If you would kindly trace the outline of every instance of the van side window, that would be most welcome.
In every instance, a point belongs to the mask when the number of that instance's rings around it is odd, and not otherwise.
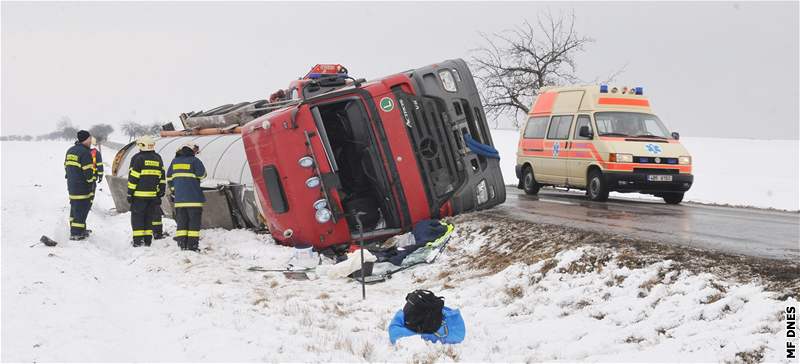
[[[580,115],[577,120],[576,125],[574,132],[574,138],[572,139],[588,140],[592,138],[586,137],[582,137],[579,135],[580,129],[583,126],[588,126],[590,131],[592,130],[592,129],[589,116],[585,115]]]
[[[547,139],[568,139],[573,116],[571,115],[567,115],[565,116],[553,116],[547,136]]]
[[[524,135],[524,139],[543,139],[545,135],[547,128],[548,117],[534,117],[528,119],[525,130]]]

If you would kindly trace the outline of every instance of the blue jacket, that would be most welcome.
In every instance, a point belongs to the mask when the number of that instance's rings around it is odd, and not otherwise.
[[[202,190],[200,186],[200,181],[206,177],[206,171],[202,162],[191,153],[184,153],[182,149],[172,161],[167,172],[167,181],[174,196],[175,207],[202,207],[205,200]]]
[[[96,180],[90,149],[77,141],[74,146],[70,147],[66,153],[64,164],[69,196],[71,200],[89,199],[93,196],[95,180]]]
[[[454,344],[462,342],[464,340],[466,332],[464,321],[458,309],[451,309],[447,307],[443,307],[442,311],[443,315],[443,324],[436,333],[430,334],[421,334],[404,327],[404,314],[402,310],[398,311],[391,322],[388,328],[390,343],[395,344],[398,339],[409,336],[420,335],[423,339],[434,343],[439,342],[447,344]]]

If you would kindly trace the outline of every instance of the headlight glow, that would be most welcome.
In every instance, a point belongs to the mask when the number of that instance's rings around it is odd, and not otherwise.
[[[683,165],[687,165],[691,164],[691,156],[681,156],[677,159],[679,159],[679,164]]]
[[[446,91],[452,92],[456,92],[457,90],[456,82],[452,73],[450,70],[443,70],[438,73],[442,83],[443,87]]]
[[[305,183],[308,188],[315,188],[319,186],[320,184],[320,178],[315,176],[308,179],[307,179]]]
[[[326,208],[323,208],[316,211],[315,216],[316,220],[320,223],[325,223],[331,220],[332,214],[330,210]]]
[[[301,167],[308,168],[312,167],[314,165],[314,161],[312,157],[308,156],[304,156],[298,160],[298,163]]]

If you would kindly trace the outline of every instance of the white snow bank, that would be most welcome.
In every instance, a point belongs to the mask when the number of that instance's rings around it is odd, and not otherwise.
[[[179,251],[171,240],[157,241],[151,248],[130,248],[129,214],[111,215],[112,201],[106,190],[100,192],[87,223],[94,233],[86,242],[66,242],[68,206],[62,166],[66,143],[39,144],[33,154],[26,144],[2,142],[2,214],[0,232],[2,292],[2,361],[339,361],[521,361],[562,360],[611,361],[732,361],[739,352],[763,351],[764,361],[781,361],[783,340],[779,313],[789,302],[776,301],[758,286],[731,284],[708,275],[694,275],[670,270],[670,261],[635,269],[617,268],[611,261],[606,269],[582,273],[573,271],[595,247],[582,247],[561,252],[549,271],[544,263],[512,266],[498,274],[482,277],[463,265],[449,264],[457,257],[479,251],[475,244],[492,244],[491,239],[473,238],[470,246],[461,246],[466,239],[457,227],[448,250],[437,263],[399,274],[388,282],[367,287],[367,301],[361,301],[359,285],[343,280],[289,281],[279,274],[247,272],[247,266],[279,267],[290,258],[291,249],[274,245],[269,237],[245,231],[202,230],[201,246],[209,249],[203,254]],[[445,297],[447,306],[461,309],[467,326],[467,338],[462,344],[450,346],[426,343],[415,337],[403,339],[395,347],[389,343],[386,329],[394,313],[403,306],[405,294],[417,288],[428,288]],[[44,233],[61,241],[57,247],[31,246]],[[165,229],[174,234],[175,224],[166,218]]]
[[[694,184],[685,196],[685,201],[735,205],[792,210],[800,210],[800,179],[798,170],[800,166],[800,146],[797,140],[767,140],[683,137],[681,141],[693,157]],[[506,184],[516,185],[517,179],[514,171],[519,133],[515,130],[491,130],[494,142],[501,155],[501,166]],[[624,194],[628,198],[638,194]]]

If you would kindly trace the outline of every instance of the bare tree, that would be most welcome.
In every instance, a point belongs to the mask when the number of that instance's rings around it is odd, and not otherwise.
[[[576,33],[574,24],[575,18],[574,14],[554,16],[549,12],[538,17],[534,24],[525,21],[521,26],[490,35],[481,34],[486,44],[473,51],[472,64],[475,76],[478,81],[486,112],[497,121],[501,115],[510,115],[514,117],[514,126],[519,127],[519,115],[524,116],[528,113],[533,100],[542,87],[577,83],[581,82],[576,75],[575,56],[594,40]]]
[[[129,141],[139,136],[144,134],[144,126],[136,122],[132,121],[128,121],[122,124],[122,130],[125,135],[129,137]]]
[[[90,134],[96,138],[100,142],[107,140],[109,135],[115,130],[111,125],[107,124],[97,124],[92,126],[89,130]]]
[[[146,127],[147,131],[147,134],[153,135],[157,135],[160,133],[161,129],[161,125],[159,122],[155,122]]]

